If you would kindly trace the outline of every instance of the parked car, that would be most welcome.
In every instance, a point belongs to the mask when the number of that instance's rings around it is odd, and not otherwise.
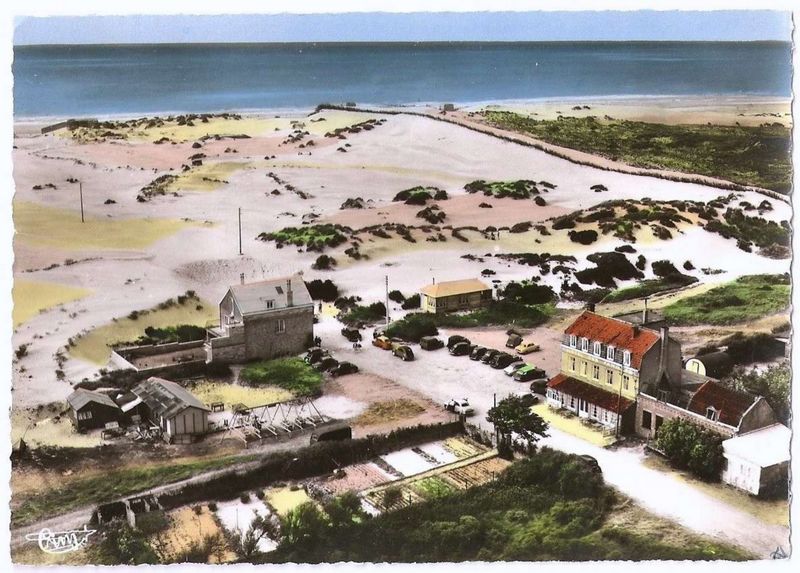
[[[526,382],[541,378],[545,378],[546,374],[543,370],[532,365],[528,364],[518,370],[513,376],[513,380],[520,382]]]
[[[329,371],[338,366],[339,362],[335,359],[329,356],[324,358],[320,361],[312,364],[312,367],[317,370],[323,372]]]
[[[516,359],[516,357],[508,353],[504,352],[500,352],[489,362],[490,366],[495,369],[503,369],[514,362]]]
[[[393,344],[389,338],[385,336],[378,336],[377,338],[373,339],[372,344],[376,347],[386,350],[390,350],[393,348]]]
[[[471,407],[467,399],[465,398],[460,400],[454,399],[450,400],[444,404],[444,409],[455,413],[460,415],[469,416],[474,414],[474,408]]]
[[[480,359],[481,363],[488,364],[493,358],[493,357],[499,353],[499,351],[494,349],[488,349],[483,355]]]
[[[531,392],[542,395],[546,395],[548,380],[546,377],[536,379],[531,382],[530,387]]]
[[[523,406],[527,407],[531,407],[537,404],[539,400],[538,396],[531,394],[526,394],[522,396],[522,400]]]
[[[352,428],[348,425],[337,425],[314,431],[311,435],[310,443],[314,443],[324,441],[335,441],[352,439]]]
[[[506,343],[506,347],[511,348],[515,348],[524,341],[519,334],[513,333],[509,335]]]
[[[585,455],[578,455],[579,460],[589,468],[592,472],[599,473],[603,473],[597,460],[593,457],[589,455],[583,454]]]
[[[448,338],[447,345],[448,349],[452,349],[456,344],[463,342],[470,344],[470,340],[464,336],[458,335],[453,335]]]
[[[425,350],[431,351],[436,350],[441,348],[445,345],[443,341],[437,337],[431,336],[425,336],[420,339],[420,347]]]
[[[333,377],[337,377],[356,373],[360,370],[355,364],[346,361],[342,361],[337,365],[330,370],[330,373]]]
[[[471,350],[469,358],[472,360],[480,360],[483,356],[488,350],[486,347],[480,346],[476,346]]]
[[[449,353],[454,356],[462,356],[470,354],[470,346],[468,342],[459,342],[449,349]]]
[[[400,345],[394,347],[392,351],[393,355],[400,358],[404,361],[414,361],[414,355],[412,350],[409,346],[405,345]]]
[[[329,355],[328,351],[324,349],[316,347],[309,350],[304,358],[304,360],[307,364],[311,364],[319,361],[323,358]]]
[[[504,369],[504,373],[508,376],[513,376],[515,372],[527,364],[517,357],[516,361],[511,363]]]
[[[362,335],[358,329],[345,327],[341,329],[341,333],[348,341],[353,342],[362,341]]]
[[[540,350],[539,345],[533,342],[527,341],[529,342],[523,342],[516,347],[515,349],[518,354],[527,354],[536,351]]]

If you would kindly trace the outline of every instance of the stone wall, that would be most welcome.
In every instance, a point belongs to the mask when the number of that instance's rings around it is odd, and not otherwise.
[[[725,438],[735,436],[736,428],[712,421],[702,416],[663,401],[659,401],[646,394],[640,394],[637,401],[635,425],[636,434],[647,439],[655,438],[656,422],[656,416],[660,416],[664,421],[675,418],[681,418],[689,421],[703,428],[714,432]],[[650,412],[651,416],[650,428],[643,426],[643,416],[645,411]]]
[[[309,337],[313,337],[313,321],[314,317],[313,304],[300,307],[293,307],[252,317],[245,317],[244,325],[245,339],[245,355],[247,360],[262,359],[267,359],[299,353],[306,349]],[[280,319],[284,322],[285,328],[284,332],[277,332]]]

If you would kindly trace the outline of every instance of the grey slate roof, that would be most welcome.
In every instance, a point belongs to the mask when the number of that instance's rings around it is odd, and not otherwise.
[[[79,389],[71,393],[67,398],[68,403],[75,411],[79,410],[88,404],[93,402],[116,409],[118,409],[117,404],[107,395],[84,389]]]
[[[229,291],[233,297],[234,301],[242,315],[246,315],[284,308],[288,307],[287,298],[287,281],[291,281],[293,296],[293,306],[312,305],[313,301],[300,274],[291,276],[241,285],[231,285]],[[272,301],[272,308],[268,307],[268,301]]]
[[[205,404],[181,386],[171,381],[156,377],[151,377],[134,388],[132,392],[144,402],[153,414],[170,418],[189,407],[193,407],[207,411],[211,411]]]

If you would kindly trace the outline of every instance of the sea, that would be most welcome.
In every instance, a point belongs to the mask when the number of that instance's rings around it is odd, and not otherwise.
[[[789,42],[631,42],[533,43],[383,43],[205,44],[16,46],[13,64],[14,118],[87,117],[150,115],[168,113],[308,109],[322,103],[395,106],[450,102],[461,105],[492,102],[614,97],[669,96],[791,96],[792,56]]]

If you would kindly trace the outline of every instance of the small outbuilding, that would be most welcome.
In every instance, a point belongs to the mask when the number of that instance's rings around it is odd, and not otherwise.
[[[722,481],[752,494],[762,496],[785,495],[788,490],[788,475],[790,460],[790,451],[791,429],[781,424],[774,424],[769,426],[725,440],[722,444],[725,461],[722,474]]]
[[[733,370],[733,360],[727,352],[719,351],[697,356],[688,360],[685,367],[687,371],[718,379],[725,377]]]
[[[440,282],[425,286],[421,290],[421,310],[425,312],[440,313],[463,310],[473,310],[488,305],[493,299],[493,289],[478,279],[465,279],[461,280]]]
[[[82,431],[93,429],[104,428],[108,423],[119,421],[122,413],[119,407],[108,395],[83,389],[78,389],[67,397],[67,402],[69,406],[69,414],[77,430]]]
[[[160,428],[164,439],[169,443],[178,443],[183,444],[195,442],[208,431],[208,415],[211,409],[180,385],[171,381],[156,377],[152,377],[137,386],[132,390],[140,402],[135,405],[141,408],[142,417]]]

